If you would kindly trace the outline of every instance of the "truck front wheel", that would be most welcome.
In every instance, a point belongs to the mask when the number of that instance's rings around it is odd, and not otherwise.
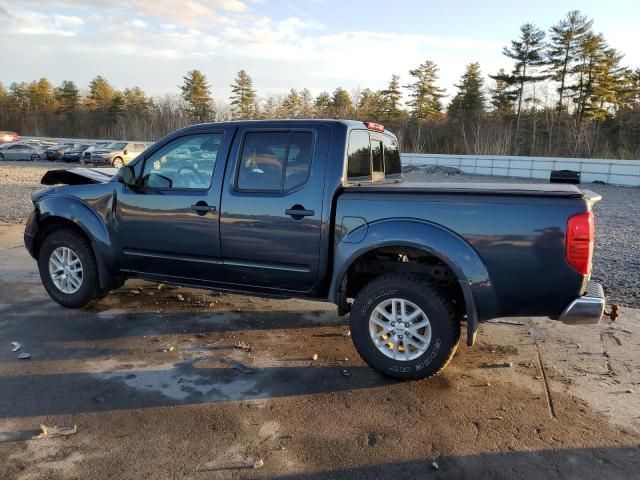
[[[61,229],[53,232],[46,237],[42,243],[39,254],[38,261],[39,273],[44,286],[51,298],[61,305],[72,308],[82,307],[100,296],[96,263],[91,247],[87,240],[72,229]]]
[[[349,321],[354,344],[361,357],[372,367],[387,376],[400,379],[419,379],[432,376],[443,370],[452,358],[457,348],[460,336],[460,322],[455,317],[453,309],[447,300],[429,281],[410,274],[385,274],[372,281],[362,289],[356,297],[352,307]]]

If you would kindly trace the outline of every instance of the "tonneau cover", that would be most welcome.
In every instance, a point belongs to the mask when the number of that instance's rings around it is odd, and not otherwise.
[[[441,194],[453,193],[459,194],[524,196],[580,198],[585,198],[585,193],[573,184],[532,184],[510,183],[434,183],[400,182],[398,183],[364,184],[345,187],[345,192],[379,192],[402,193]]]

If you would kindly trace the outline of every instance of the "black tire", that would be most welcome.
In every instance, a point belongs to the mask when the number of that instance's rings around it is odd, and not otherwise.
[[[40,159],[40,155],[38,154],[34,154],[31,156],[31,160],[34,162],[39,161]]]
[[[0,153],[0,161],[4,161],[4,154],[2,153]]]
[[[112,162],[112,166],[116,168],[120,168],[124,166],[124,162],[122,158],[120,157],[115,157]]]
[[[47,292],[52,299],[63,306],[71,308],[78,308],[86,305],[99,298],[102,293],[99,289],[96,261],[91,247],[87,240],[80,234],[73,230],[65,228],[51,232],[43,241],[39,251],[38,264],[40,277]],[[60,247],[68,247],[75,253],[80,260],[82,267],[82,281],[78,290],[73,293],[65,293],[56,286],[49,272],[49,260],[54,251]]]
[[[386,376],[398,379],[409,380],[421,379],[433,376],[442,371],[453,357],[460,339],[460,321],[455,318],[454,311],[447,299],[426,279],[409,274],[400,273],[384,274],[372,281],[361,290],[356,297],[352,307],[349,321],[354,345],[360,355],[370,366]],[[385,355],[374,343],[369,330],[369,320],[374,309],[382,302],[392,298],[407,300],[418,306],[427,316],[431,327],[431,340],[426,350],[417,358],[409,360],[396,360]]]

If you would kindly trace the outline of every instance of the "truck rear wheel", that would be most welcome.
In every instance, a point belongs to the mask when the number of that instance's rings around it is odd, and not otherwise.
[[[359,292],[352,307],[349,321],[354,344],[361,357],[372,367],[386,376],[401,379],[419,379],[433,376],[442,371],[453,357],[457,348],[460,336],[460,323],[455,317],[453,309],[446,299],[429,281],[410,274],[386,274],[372,281]]]
[[[88,304],[100,296],[98,281],[97,268],[92,249],[87,240],[72,229],[60,229],[49,234],[44,240],[41,246],[38,259],[39,273],[44,286],[51,298],[61,305],[72,308],[77,308]]]

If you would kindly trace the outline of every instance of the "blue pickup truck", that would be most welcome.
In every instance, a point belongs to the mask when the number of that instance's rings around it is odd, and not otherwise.
[[[120,170],[82,168],[47,172],[41,183],[54,186],[33,194],[34,209],[25,228],[25,245],[38,264],[42,283],[53,300],[67,307],[80,307],[102,297],[132,277],[209,289],[275,297],[320,299],[336,304],[340,315],[348,315],[354,345],[365,361],[385,375],[406,379],[429,377],[441,371],[454,355],[464,323],[467,343],[472,346],[479,322],[503,316],[547,316],[572,324],[600,322],[606,304],[602,287],[590,279],[594,234],[593,206],[601,197],[572,185],[413,183],[403,182],[397,138],[378,124],[355,121],[311,120],[216,122],[191,126],[167,135]]]

